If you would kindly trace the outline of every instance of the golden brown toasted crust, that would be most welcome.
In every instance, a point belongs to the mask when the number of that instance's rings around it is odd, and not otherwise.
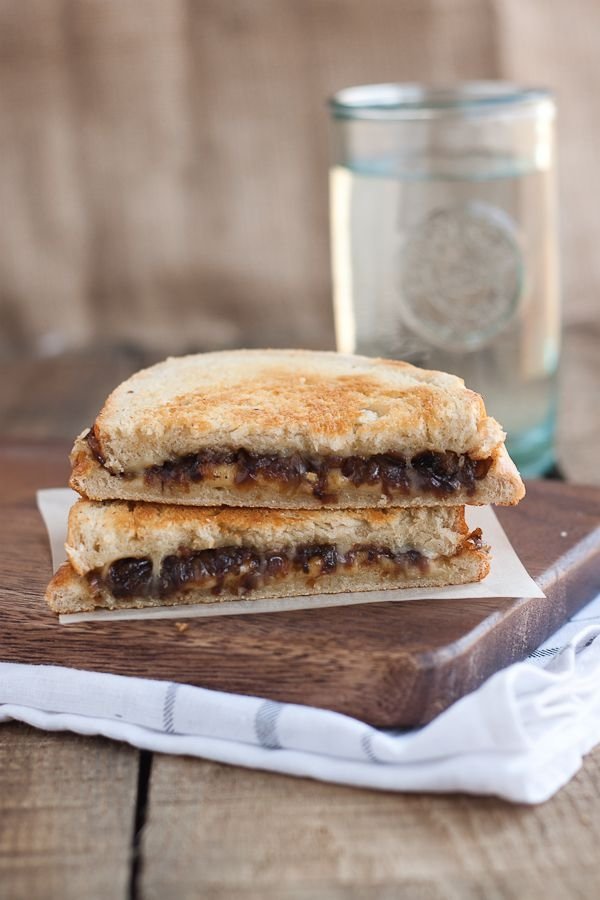
[[[368,544],[393,548],[395,552],[418,550],[424,557],[451,556],[461,548],[468,534],[463,508],[459,507],[378,510],[374,509],[334,511],[322,510],[275,510],[248,508],[203,508],[115,501],[97,502],[80,500],[70,510],[66,548],[69,560],[77,572],[82,575],[111,563],[116,559],[147,556],[152,558],[158,568],[162,559],[184,548],[193,551],[223,547],[248,547],[261,551],[266,551],[301,545],[335,544],[343,554],[357,544]]]
[[[366,455],[395,452],[410,456],[428,450],[468,454],[475,459],[487,458],[502,445],[504,434],[496,421],[487,416],[481,396],[465,388],[463,380],[449,374],[419,369],[402,362],[323,352],[284,350],[241,350],[173,358],[134,375],[110,394],[93,427],[105,465],[113,473],[133,472],[205,449],[244,449],[254,453]]]
[[[377,566],[359,567],[349,573],[324,575],[316,579],[298,572],[260,589],[244,594],[230,593],[226,588],[217,597],[209,590],[199,588],[189,589],[160,600],[155,598],[137,597],[119,600],[110,595],[94,592],[86,578],[77,574],[70,563],[63,564],[52,579],[44,597],[52,610],[59,614],[91,611],[97,608],[117,609],[183,605],[201,603],[219,603],[227,600],[250,599],[258,600],[329,593],[351,592],[418,587],[432,587],[473,582],[483,579],[490,569],[486,552],[466,546],[453,557],[441,557],[429,562],[428,572],[424,575],[413,572],[397,572],[393,574]]]
[[[332,477],[337,479],[335,495],[322,500],[315,496],[309,485],[293,486],[259,478],[241,488],[235,481],[235,473],[232,466],[218,466],[213,475],[188,484],[147,482],[141,474],[126,478],[112,474],[95,459],[85,438],[82,434],[76,441],[71,457],[72,466],[71,487],[85,497],[96,500],[119,499],[194,506],[214,506],[218,505],[291,509],[341,509],[350,508],[485,505],[491,503],[501,505],[514,505],[524,496],[525,487],[503,444],[493,454],[493,462],[486,476],[477,482],[473,494],[463,488],[444,498],[428,492],[416,492],[412,496],[391,488],[386,495],[381,491],[381,484],[355,486],[352,481],[334,473]]]

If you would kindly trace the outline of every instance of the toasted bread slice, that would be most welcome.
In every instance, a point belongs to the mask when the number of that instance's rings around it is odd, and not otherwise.
[[[515,504],[524,494],[523,482],[504,448],[504,433],[496,421],[486,415],[482,399],[455,376],[419,369],[402,362],[312,351],[236,351],[175,358],[133,375],[111,394],[91,430],[78,437],[72,453],[72,487],[90,499],[127,499],[190,505],[267,506],[281,508],[332,508],[487,503]]]
[[[265,599],[299,595],[421,586],[437,586],[481,580],[489,569],[486,549],[481,546],[480,535],[469,534],[462,508],[366,510],[337,512],[296,510],[284,511],[172,507],[165,505],[80,501],[71,510],[66,548],[69,560],[52,579],[45,596],[49,606],[59,613],[101,608],[118,608],[218,602],[233,599]]]

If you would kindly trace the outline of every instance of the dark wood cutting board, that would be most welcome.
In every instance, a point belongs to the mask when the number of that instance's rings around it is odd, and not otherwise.
[[[42,663],[176,681],[337,710],[379,726],[409,726],[427,722],[498,669],[526,656],[600,589],[600,488],[575,487],[551,482],[529,483],[527,498],[515,509],[498,509],[498,515],[526,567],[547,593],[547,599],[428,600],[206,619],[106,622],[61,626],[41,598],[51,572],[48,541],[34,501],[36,488],[67,484],[68,469],[64,444],[0,442],[1,498],[0,659],[4,661]]]

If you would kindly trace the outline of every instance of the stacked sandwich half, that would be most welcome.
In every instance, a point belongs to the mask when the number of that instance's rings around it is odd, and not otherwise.
[[[481,580],[488,572],[488,556],[481,533],[470,533],[464,518],[464,504],[515,504],[524,494],[523,484],[505,449],[501,426],[486,414],[482,400],[454,376],[418,369],[406,363],[308,351],[235,351],[174,358],[134,375],[112,393],[91,429],[77,439],[72,455],[72,486],[83,496],[71,510],[66,549],[69,558],[52,579],[45,598],[57,613],[106,608],[158,606],[421,586],[437,586]]]

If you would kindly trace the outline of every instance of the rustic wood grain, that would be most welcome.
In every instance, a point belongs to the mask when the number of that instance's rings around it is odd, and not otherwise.
[[[515,509],[499,510],[500,518],[532,576],[544,579],[547,599],[493,599],[444,602],[430,600],[191,620],[186,631],[178,630],[176,620],[118,621],[61,626],[41,598],[50,573],[47,540],[33,500],[34,485],[46,485],[56,472],[55,485],[65,481],[65,462],[55,444],[46,455],[45,444],[0,443],[0,466],[10,485],[0,521],[0,539],[5,550],[1,562],[0,595],[4,611],[0,625],[1,658],[16,662],[49,663],[130,675],[153,677],[333,709],[382,726],[405,726],[425,723],[501,667],[526,656],[600,588],[600,490],[553,484],[531,484],[527,499]]]
[[[600,799],[600,753],[597,749],[574,780],[547,804],[533,809],[511,805],[498,800],[460,796],[398,795],[346,788],[175,757],[155,756],[142,850],[145,859],[140,886],[145,900],[176,896],[181,900],[202,896],[214,900],[392,900],[399,897],[417,900],[479,900],[595,898],[600,880],[600,817],[596,814]]]
[[[129,896],[130,860],[134,820],[139,752],[125,745],[67,734],[40,732],[23,725],[1,724],[0,729],[0,896],[9,900],[81,900],[125,899]]]
[[[83,352],[67,352],[58,356],[37,358],[26,355],[18,359],[0,360],[0,433],[4,435],[26,435],[30,438],[61,438],[70,441],[94,420],[111,390],[120,382],[137,370],[158,361],[158,357],[130,346],[129,345],[98,346]]]

